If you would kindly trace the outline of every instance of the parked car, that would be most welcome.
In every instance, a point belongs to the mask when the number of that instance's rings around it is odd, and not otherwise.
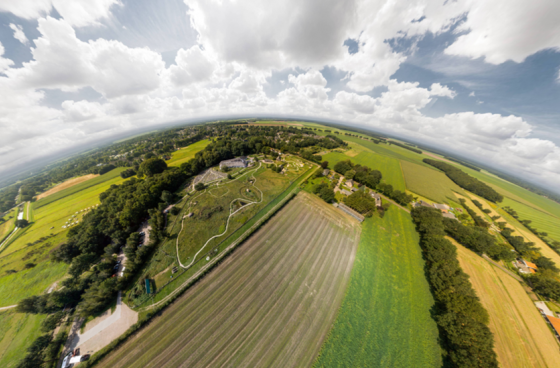
[[[82,356],[80,360],[81,362],[86,361],[90,358],[90,354],[86,354]]]

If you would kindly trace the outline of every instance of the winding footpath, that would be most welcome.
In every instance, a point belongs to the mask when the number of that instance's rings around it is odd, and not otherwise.
[[[177,237],[176,243],[177,259],[180,266],[185,269],[189,268],[193,265],[195,261],[197,256],[205,249],[209,242],[226,234],[228,230],[229,226],[230,219],[237,213],[248,206],[261,203],[263,200],[264,196],[262,192],[259,188],[255,186],[256,180],[254,174],[257,170],[261,168],[262,164],[260,162],[258,167],[243,174],[233,180],[228,182],[229,183],[238,180],[247,174],[251,173],[252,178],[254,179],[252,186],[260,192],[261,196],[260,200],[247,203],[247,204],[242,206],[233,212],[231,211],[233,210],[232,205],[237,201],[249,201],[245,198],[237,198],[233,199],[230,203],[230,213],[227,219],[226,224],[225,230],[220,234],[210,237],[206,242],[193,257],[190,263],[186,266],[181,262],[179,254],[179,243],[180,235],[184,228],[184,218],[182,219],[181,224],[181,230]],[[193,197],[189,203],[189,209],[193,199],[199,196]],[[210,189],[209,188],[208,192],[211,196]],[[219,186],[219,182],[216,185],[217,188]],[[201,195],[206,192],[205,190]]]

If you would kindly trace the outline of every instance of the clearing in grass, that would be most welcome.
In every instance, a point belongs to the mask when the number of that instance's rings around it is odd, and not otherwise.
[[[98,367],[175,367],[179,366],[200,367],[235,366],[262,367],[306,367],[311,366],[332,324],[348,283],[361,228],[357,222],[319,199],[304,192],[297,196],[212,272],[192,287],[150,324],[107,356]]]
[[[382,219],[378,217],[367,218],[362,224],[362,234],[348,289],[334,325],[314,367],[383,367],[392,368],[419,367],[440,367],[442,363],[441,350],[438,344],[438,331],[435,321],[431,318],[430,311],[434,303],[428,284],[424,275],[424,263],[419,245],[419,239],[409,214],[393,206]]]
[[[556,367],[560,361],[560,353],[558,344],[543,318],[519,282],[502,270],[454,241],[449,239],[457,247],[459,260],[461,267],[469,276],[472,285],[490,317],[489,327],[494,336],[495,348],[501,367]]]
[[[67,180],[42,193],[37,196],[37,200],[47,197],[52,194],[56,193],[73,186],[96,177],[100,175],[96,174],[89,174],[86,175],[70,179]]]
[[[454,192],[463,193],[465,191],[452,181],[443,173],[424,166],[405,161],[401,161],[401,164],[406,183],[407,189],[422,196],[439,203],[449,203],[450,200],[455,201],[455,197]]]

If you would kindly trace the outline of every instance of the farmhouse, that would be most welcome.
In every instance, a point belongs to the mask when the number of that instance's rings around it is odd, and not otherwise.
[[[447,211],[451,208],[446,204],[437,204],[437,203],[433,205],[434,207],[443,211],[443,210]]]
[[[430,204],[422,200],[420,200],[420,201],[413,204],[414,206],[415,207],[419,207],[421,206],[433,208],[435,207]]]
[[[348,196],[352,194],[353,193],[345,189],[341,189],[340,192],[345,195]]]
[[[526,261],[526,260],[520,258],[513,262],[513,263],[518,269],[520,273],[527,273],[527,274],[531,273],[531,274],[535,273],[539,269],[538,268],[534,263]]]
[[[233,159],[221,161],[219,165],[220,169],[225,168],[223,167],[234,168],[243,168],[247,167],[247,159],[245,156],[241,156]]]
[[[354,180],[350,179],[345,182],[345,186],[352,188],[353,186],[353,181]]]
[[[322,174],[324,175],[322,176],[328,176],[330,172],[330,170],[328,169],[324,169]]]
[[[546,316],[556,317],[554,314],[548,307],[544,301],[537,301],[539,302],[535,302],[535,304],[543,316],[543,317]]]
[[[452,219],[456,219],[455,215],[453,213],[446,211],[442,211],[442,215],[443,217]]]

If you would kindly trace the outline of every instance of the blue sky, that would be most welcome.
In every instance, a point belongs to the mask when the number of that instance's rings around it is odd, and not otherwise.
[[[231,1],[193,0],[178,1],[82,0],[26,0],[0,3],[0,124],[4,133],[0,138],[0,174],[45,156],[141,128],[179,120],[213,116],[271,114],[331,119],[376,129],[442,147],[501,168],[551,188],[560,183],[560,26],[556,15],[560,13],[560,2],[545,0],[456,1],[452,2],[423,0],[403,1],[319,0],[270,2],[258,0]]]

